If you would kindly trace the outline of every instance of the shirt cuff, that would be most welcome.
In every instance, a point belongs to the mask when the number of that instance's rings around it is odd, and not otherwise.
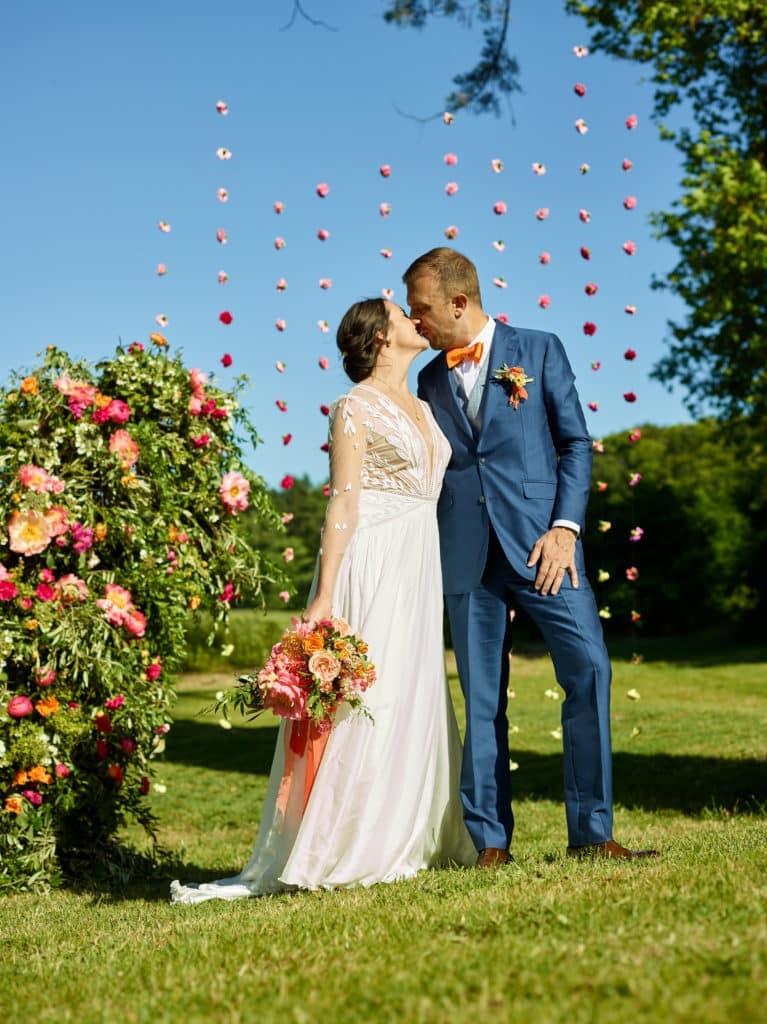
[[[570,520],[562,519],[557,519],[552,524],[552,528],[559,526],[568,528],[574,531],[577,539],[580,535],[580,525]]]

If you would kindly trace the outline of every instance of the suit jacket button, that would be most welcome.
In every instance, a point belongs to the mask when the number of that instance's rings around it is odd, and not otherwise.
[[[485,465],[486,461],[486,458],[484,457],[480,457],[479,460],[479,464],[481,465]]]
[[[483,495],[482,494],[479,498],[479,503],[481,504],[485,504],[485,496]]]

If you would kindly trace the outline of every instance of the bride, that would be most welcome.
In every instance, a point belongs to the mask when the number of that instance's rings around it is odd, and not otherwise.
[[[251,857],[239,875],[211,883],[170,885],[172,901],[186,903],[235,898],[288,890],[364,886],[412,877],[420,870],[452,863],[474,865],[476,852],[464,824],[459,796],[460,740],[445,676],[442,637],[442,594],[436,504],[451,450],[427,406],[408,391],[407,374],[412,360],[429,345],[400,307],[382,299],[368,299],[351,306],[338,328],[337,339],[345,371],[356,386],[332,406],[330,422],[330,496],[322,536],[318,570],[304,619],[313,621],[341,616],[367,645],[378,679],[364,696],[373,720],[340,709],[331,733],[308,746],[303,756],[292,757],[287,733],[291,723],[281,722],[258,836]]]

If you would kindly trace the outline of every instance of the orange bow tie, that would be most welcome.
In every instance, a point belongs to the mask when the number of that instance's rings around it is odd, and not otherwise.
[[[482,357],[483,351],[483,342],[477,342],[466,347],[447,350],[446,354],[447,364],[448,368],[452,369],[464,361],[469,360],[479,364]]]

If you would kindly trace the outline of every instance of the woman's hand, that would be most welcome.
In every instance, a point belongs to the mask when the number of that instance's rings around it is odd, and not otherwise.
[[[301,617],[304,622],[317,622],[332,618],[332,611],[330,601],[320,598],[315,598],[306,608]]]

